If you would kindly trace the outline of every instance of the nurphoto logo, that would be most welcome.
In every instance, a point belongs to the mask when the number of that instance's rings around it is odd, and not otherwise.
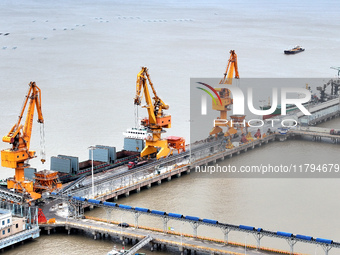
[[[276,88],[277,87],[271,88],[272,102],[269,109],[257,109],[254,107],[253,92],[253,87],[247,87],[247,100],[245,100],[245,96],[243,92],[239,87],[229,84],[223,87],[218,88],[214,88],[210,85],[202,82],[196,82],[202,86],[196,88],[206,92],[201,95],[201,115],[207,115],[207,94],[212,98],[213,108],[218,109],[221,111],[227,111],[232,110],[234,115],[245,115],[245,101],[247,101],[248,110],[255,115],[260,116],[273,114],[279,105],[279,92],[280,90],[281,108],[281,115],[287,115],[287,106],[291,107],[293,105],[305,115],[311,115],[311,113],[303,106],[310,101],[312,96],[311,92],[305,88],[288,87]],[[249,126],[258,127],[262,126],[264,122],[262,119],[251,119],[248,124]],[[214,120],[214,127],[217,124],[226,124],[233,121],[219,118]],[[290,120],[283,120],[282,126],[287,127],[291,125],[285,125],[285,122],[294,122],[293,126],[297,125],[296,120],[292,119]],[[250,123],[260,122],[262,124],[254,126]],[[296,95],[296,98],[288,97],[288,95]],[[271,120],[273,125],[274,120]],[[241,123],[233,123],[236,124],[243,124]]]

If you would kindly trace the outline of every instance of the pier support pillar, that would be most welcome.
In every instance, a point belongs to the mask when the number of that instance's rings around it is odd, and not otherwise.
[[[295,245],[297,241],[294,239],[287,239],[287,241],[290,247],[290,254],[294,254],[294,245]]]
[[[166,179],[169,181],[171,181],[171,176],[170,176]]]
[[[121,236],[120,239],[122,243],[123,247],[125,244],[125,240],[124,236]]]
[[[246,148],[245,147],[244,152],[247,152],[248,148]]]
[[[167,224],[169,220],[169,218],[167,217],[163,217],[163,232],[166,233],[167,233],[168,227],[167,229]]]
[[[137,230],[138,228],[138,222],[139,216],[142,214],[140,212],[136,211],[134,212],[135,226]]]
[[[329,247],[328,245],[322,245],[322,247],[325,253],[325,255],[328,255],[329,254],[329,250],[333,247]]]
[[[259,251],[260,247],[260,242],[264,235],[259,232],[257,233],[253,233],[254,236],[257,242],[257,248]]]
[[[229,158],[232,158],[233,155],[231,154],[230,153]]]
[[[129,197],[129,191],[125,193],[125,197]]]
[[[147,184],[147,189],[150,189],[151,187],[151,183]]]
[[[96,232],[93,232],[93,237],[95,241],[97,239],[97,235]]]
[[[47,229],[47,234],[50,235],[50,228]]]
[[[140,193],[141,189],[139,186],[136,190],[137,193]]]
[[[161,180],[158,180],[157,183],[159,186],[161,184]]]
[[[191,171],[190,166],[186,172],[188,174],[190,174]]]
[[[190,223],[191,227],[192,225],[193,231],[193,235],[196,239],[197,237],[197,229],[199,225],[197,222]]]
[[[228,235],[231,230],[230,228],[222,228],[222,229],[224,236],[224,243],[227,244],[228,244]]]
[[[216,159],[212,161],[215,165],[217,161],[216,160]]]
[[[181,177],[181,173],[177,173],[177,177]]]
[[[71,233],[71,229],[69,227],[68,231],[68,235],[72,234]]]
[[[235,154],[239,155],[240,153],[240,151],[236,151],[238,152]]]

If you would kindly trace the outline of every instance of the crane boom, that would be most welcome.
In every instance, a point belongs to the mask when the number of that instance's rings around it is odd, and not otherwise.
[[[234,75],[234,70],[235,72],[235,78],[238,79],[239,77],[238,67],[237,60],[237,55],[235,52],[235,50],[230,50],[230,58],[229,58],[227,66],[226,71],[223,78],[220,82],[220,84],[232,84],[232,79]]]
[[[9,179],[7,183],[9,189],[13,188],[22,192],[29,192],[33,198],[38,198],[39,194],[33,192],[33,182],[25,180],[24,171],[29,165],[24,161],[35,157],[35,151],[30,151],[30,144],[33,124],[34,110],[36,107],[38,115],[38,122],[42,124],[44,123],[41,107],[41,91],[35,82],[29,82],[29,89],[27,94],[17,122],[12,128],[8,134],[3,137],[2,141],[5,142],[10,143],[13,147],[1,151],[1,165],[4,167],[15,168],[15,174],[14,179]],[[20,124],[27,106],[27,113],[24,125]]]
[[[144,95],[146,104],[143,108],[147,108],[148,114],[148,119],[142,120],[142,125],[148,129],[149,136],[146,142],[146,146],[141,153],[141,157],[143,157],[157,152],[157,148],[160,148],[160,150],[157,154],[157,159],[164,157],[168,155],[170,151],[167,140],[161,138],[161,133],[166,132],[162,129],[171,127],[171,115],[165,115],[163,111],[169,109],[169,105],[165,104],[161,98],[157,94],[149,75],[147,67],[142,67],[141,71],[137,74],[136,91],[136,95],[134,99],[134,104],[140,106],[141,104],[143,93]],[[151,98],[150,91],[149,93],[148,82],[152,90],[154,96]]]

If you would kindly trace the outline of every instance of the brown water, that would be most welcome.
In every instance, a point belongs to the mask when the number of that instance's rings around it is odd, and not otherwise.
[[[29,81],[35,80],[43,93],[43,112],[45,119],[47,166],[40,165],[37,159],[30,161],[39,170],[49,166],[49,158],[58,154],[78,156],[82,161],[88,158],[88,146],[98,144],[114,145],[119,149],[123,147],[122,131],[134,125],[133,104],[136,76],[142,65],[147,66],[158,93],[170,107],[173,124],[167,135],[177,135],[189,138],[189,77],[222,77],[230,49],[236,49],[241,77],[332,77],[337,73],[328,66],[339,66],[339,7],[336,1],[319,2],[315,1],[281,1],[274,3],[266,1],[224,2],[161,3],[157,1],[144,3],[139,2],[85,1],[0,1],[0,33],[10,32],[8,36],[0,35],[0,132],[4,136],[15,122]],[[125,204],[214,219],[221,221],[326,238],[340,240],[338,179],[249,179],[203,178],[193,173],[119,201]],[[271,160],[306,163],[312,161],[327,163],[338,160],[339,145],[301,141],[288,141],[283,143],[273,143],[231,159],[220,164],[259,164]],[[114,244],[108,240],[93,240],[89,237],[74,235],[53,234],[8,251],[7,254],[105,254]],[[282,50],[299,43],[307,50],[295,56],[285,56]],[[288,249],[288,245],[284,241],[263,238],[262,245]],[[39,128],[34,125],[31,148],[39,151]],[[199,227],[199,233],[222,238],[220,230]],[[315,246],[297,244],[295,250],[313,254]],[[162,227],[160,223],[141,216],[140,223]],[[244,242],[245,235],[231,232],[230,240]],[[107,217],[101,209],[95,209],[87,214],[99,217]],[[5,178],[14,174],[12,170],[1,168],[0,177]],[[335,120],[322,126],[340,128],[340,120]],[[178,230],[182,227],[170,221],[168,225]],[[183,225],[183,231],[191,232],[189,225]],[[253,237],[249,236],[246,243],[254,243]],[[118,213],[111,218],[121,220]],[[6,148],[7,144],[1,143],[0,149]],[[127,222],[133,218],[124,216]],[[322,254],[320,246],[316,254]],[[329,254],[338,254],[336,249]],[[140,115],[146,114],[140,110]]]

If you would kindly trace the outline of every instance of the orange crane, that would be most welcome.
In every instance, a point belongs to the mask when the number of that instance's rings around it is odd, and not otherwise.
[[[227,112],[231,110],[231,107],[233,103],[233,99],[231,98],[230,91],[226,88],[214,88],[219,94],[222,104],[212,104],[212,108],[215,110],[220,111],[220,116],[219,118],[223,120],[227,120]],[[236,79],[239,79],[238,65],[237,60],[237,55],[234,50],[230,50],[230,55],[225,73],[223,78],[221,79],[220,84],[227,84],[231,85],[233,77]],[[228,131],[223,135],[227,137],[233,135],[237,133],[237,131],[234,127],[238,128],[238,125],[231,125],[230,122],[226,123],[223,121],[220,123],[216,122],[215,126],[209,134],[216,136],[223,131],[221,127],[228,127]],[[235,116],[231,116],[234,123],[237,122],[242,122],[246,116]],[[243,134],[243,127],[239,126],[242,131]],[[233,75],[235,71],[235,76]]]
[[[162,139],[161,134],[166,132],[163,128],[171,128],[171,115],[166,115],[163,111],[169,109],[169,105],[165,104],[158,96],[151,81],[148,71],[147,67],[142,67],[141,71],[137,74],[136,91],[136,95],[134,99],[134,104],[140,107],[141,103],[143,94],[144,94],[146,105],[142,108],[147,108],[148,114],[148,118],[144,118],[141,122],[142,125],[147,128],[148,134],[146,140],[146,144],[145,148],[141,152],[141,157],[148,156],[157,153],[156,158],[158,159],[169,156],[170,150],[167,139]],[[154,97],[151,99],[150,93],[148,87],[148,82],[152,90]]]
[[[235,70],[235,78],[238,79],[239,79],[238,67],[237,62],[237,55],[235,52],[235,50],[230,50],[230,58],[229,58],[227,66],[226,71],[223,78],[220,82],[220,84],[232,84],[232,80]]]
[[[29,194],[33,200],[40,198],[41,195],[33,191],[33,182],[24,178],[24,169],[30,166],[26,161],[35,157],[35,151],[30,151],[30,145],[33,122],[34,108],[37,108],[38,118],[38,123],[43,124],[44,121],[41,109],[41,91],[35,82],[29,82],[29,89],[24,102],[18,121],[12,128],[9,133],[2,138],[2,142],[10,143],[13,147],[1,151],[1,166],[15,169],[15,174],[14,178],[8,178],[7,185],[8,189],[14,189],[24,194]],[[28,105],[27,113],[25,123],[24,125],[20,124],[22,119],[27,105]],[[45,159],[44,158],[40,160],[44,163]]]

